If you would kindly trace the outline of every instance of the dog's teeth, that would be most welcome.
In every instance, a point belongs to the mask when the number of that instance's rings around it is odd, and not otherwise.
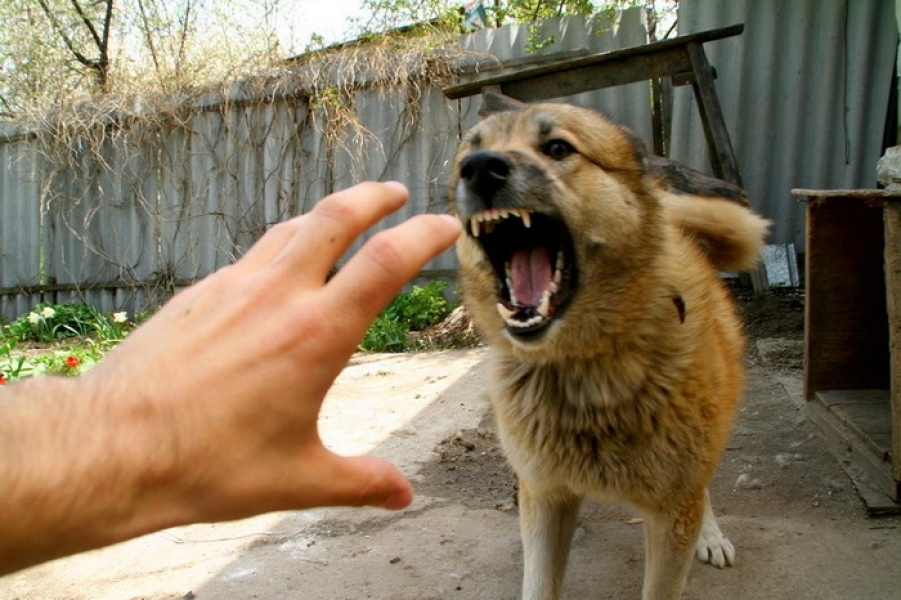
[[[473,237],[479,237],[480,229],[480,224],[479,220],[478,215],[473,215],[470,219],[470,227]]]
[[[523,209],[519,211],[519,215],[522,221],[523,221],[523,225],[527,228],[531,228],[531,216],[528,210]]]
[[[547,289],[543,294],[539,304],[536,309],[541,316],[545,318],[549,316],[550,310],[550,300],[551,292]]]
[[[508,324],[514,327],[523,329],[532,327],[538,325],[545,320],[545,317],[538,315],[536,315],[531,318],[525,321],[507,321]]]
[[[505,282],[506,286],[509,291],[511,302],[515,305],[519,304],[519,303],[514,294],[514,288],[512,280],[511,271],[512,266],[510,261],[506,261],[504,266],[505,270]]]
[[[557,255],[555,267],[555,271],[562,271],[565,266],[565,259],[564,254],[562,250],[560,250]]]
[[[497,310],[499,314],[504,320],[506,322],[512,322],[515,311],[510,310],[502,303],[498,302],[496,305]]]

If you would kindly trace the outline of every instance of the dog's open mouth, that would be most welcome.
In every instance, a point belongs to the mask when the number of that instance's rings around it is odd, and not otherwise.
[[[564,222],[557,218],[522,208],[504,209],[494,208],[471,215],[467,225],[467,233],[480,243],[492,266],[498,281],[498,298],[497,309],[509,332],[520,337],[528,337],[541,333],[562,312],[575,286],[576,270],[572,239]]]

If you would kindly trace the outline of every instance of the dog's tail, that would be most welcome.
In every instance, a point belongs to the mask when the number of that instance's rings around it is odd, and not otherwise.
[[[721,271],[748,271],[757,265],[771,222],[738,203],[720,198],[663,192],[662,202],[667,212],[674,221],[680,225],[685,233],[696,240],[702,247],[715,268]]]

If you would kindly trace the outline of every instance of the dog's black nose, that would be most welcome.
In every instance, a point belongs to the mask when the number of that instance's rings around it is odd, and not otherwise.
[[[506,184],[507,178],[512,169],[512,164],[505,156],[496,152],[486,151],[478,151],[469,155],[462,160],[460,167],[460,176],[469,191],[485,200],[490,200]]]

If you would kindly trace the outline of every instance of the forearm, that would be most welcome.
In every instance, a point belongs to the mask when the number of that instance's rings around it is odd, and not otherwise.
[[[10,572],[51,559],[117,542],[187,520],[187,515],[162,480],[166,475],[162,462],[150,462],[165,457],[165,452],[156,453],[145,445],[152,439],[140,426],[140,417],[126,401],[115,403],[109,394],[100,394],[89,377],[75,378],[43,377],[0,388],[0,554],[0,573]]]

